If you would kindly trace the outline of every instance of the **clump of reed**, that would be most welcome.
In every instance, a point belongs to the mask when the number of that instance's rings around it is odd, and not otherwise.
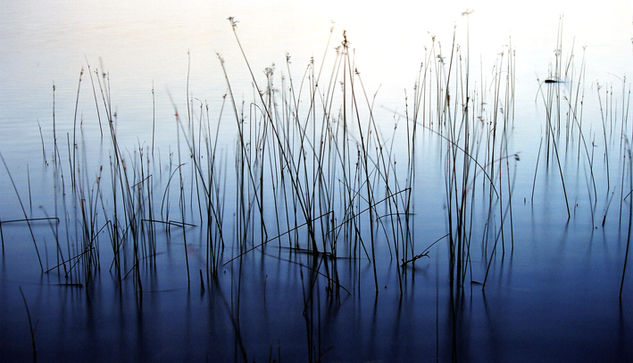
[[[204,236],[206,277],[216,278],[221,267],[257,249],[263,253],[271,241],[294,255],[308,255],[313,258],[309,268],[318,271],[322,269],[333,297],[344,290],[337,273],[340,261],[361,265],[367,259],[372,266],[375,291],[378,292],[378,243],[386,243],[392,259],[405,260],[412,256],[412,201],[415,167],[414,153],[407,152],[406,172],[397,169],[393,141],[389,145],[374,117],[374,105],[351,55],[346,34],[328,64],[325,60],[330,54],[329,42],[321,65],[313,58],[306,67],[300,80],[296,82],[291,57],[287,55],[284,74],[272,66],[265,70],[263,82],[255,76],[238,36],[236,22],[231,22],[234,32],[252,80],[255,98],[249,105],[237,100],[222,57],[217,55],[225,74],[227,92],[218,111],[190,96],[187,69],[186,113],[180,113],[176,102],[172,100],[177,141],[175,152],[170,152],[168,165],[163,164],[160,150],[155,149],[155,90],[152,86],[152,146],[139,145],[130,150],[120,144],[117,116],[112,103],[110,75],[102,69],[86,65],[101,141],[109,152],[106,160],[95,167],[86,155],[83,126],[77,117],[85,72],[80,72],[71,131],[60,130],[54,105],[52,120],[52,165],[55,224],[50,225],[56,241],[57,263],[45,266],[40,257],[36,236],[32,237],[42,270],[47,273],[56,272],[71,284],[89,284],[102,269],[101,241],[109,241],[111,259],[108,269],[120,283],[131,277],[140,298],[143,288],[143,270],[156,264],[160,226],[168,236],[174,228],[180,229],[188,284],[191,280],[187,240],[192,235],[186,230],[196,228]],[[235,150],[227,150],[219,140],[220,124],[229,121],[225,106],[231,110],[237,132]],[[226,165],[231,155],[234,159],[235,185],[233,197],[227,192],[226,181],[230,176]],[[233,203],[234,233],[225,234],[225,209]],[[407,143],[414,151],[416,123],[407,127]],[[226,245],[231,247],[231,258],[223,260]],[[47,166],[46,146],[42,135],[43,160]],[[26,223],[32,221],[20,199]],[[66,145],[61,145],[60,131],[65,132]],[[401,269],[396,268],[401,285]],[[332,65],[328,75],[325,64]]]
[[[282,66],[270,65],[261,74],[252,68],[235,19],[228,18],[251,83],[253,98],[247,101],[238,99],[223,57],[217,54],[227,89],[219,104],[210,104],[190,95],[190,65],[186,72],[185,106],[170,94],[174,116],[160,122],[175,129],[176,145],[167,156],[155,145],[156,115],[156,90],[152,84],[151,145],[120,145],[117,115],[113,108],[109,73],[86,64],[100,137],[109,153],[106,161],[95,166],[87,158],[78,111],[84,69],[79,74],[72,129],[67,131],[65,148],[57,122],[53,86],[52,147],[46,147],[41,129],[43,162],[53,173],[54,214],[46,217],[55,239],[56,264],[44,264],[30,223],[37,219],[28,213],[13,182],[42,272],[56,272],[71,284],[88,284],[102,271],[101,240],[109,242],[108,270],[121,285],[130,277],[139,298],[143,295],[144,271],[155,270],[162,237],[176,238],[183,249],[184,267],[188,285],[199,273],[202,292],[206,282],[217,281],[224,266],[243,262],[249,254],[260,253],[263,258],[271,248],[289,255],[288,263],[295,263],[311,275],[306,281],[305,309],[313,309],[312,290],[317,279],[325,280],[328,296],[335,298],[361,288],[361,273],[355,274],[354,289],[345,288],[338,273],[343,263],[358,271],[370,265],[375,293],[379,292],[379,279],[386,268],[394,268],[402,294],[407,275],[431,248],[445,239],[451,292],[475,283],[485,287],[496,257],[514,247],[513,192],[518,153],[511,148],[510,137],[514,123],[516,56],[510,39],[493,62],[490,80],[477,82],[472,71],[468,27],[465,47],[458,44],[456,30],[447,52],[433,36],[416,77],[411,98],[405,94],[402,114],[404,128],[378,120],[375,95],[367,89],[353,55],[346,32],[332,51],[333,28],[321,60],[313,58],[298,70],[289,54]],[[594,155],[583,129],[584,57],[576,73],[573,50],[565,60],[560,26],[553,68],[538,90],[545,110],[545,125],[534,174],[532,200],[540,161],[556,162],[569,221],[572,215],[564,177],[564,153],[582,154],[586,162],[588,197],[593,221],[598,197]],[[438,139],[443,168],[446,234],[422,249],[414,239],[416,176],[421,132]],[[619,107],[611,87],[600,99],[607,185],[603,226],[612,200],[608,148],[615,129],[623,133],[628,127],[629,92],[624,79]],[[204,271],[190,265],[188,241],[198,242],[204,248]],[[221,127],[231,123],[236,133],[232,144],[220,141]],[[473,271],[473,248],[479,248],[482,262],[479,271]],[[620,191],[620,220],[625,200],[623,182]],[[397,262],[390,267],[379,263],[384,259]],[[626,165],[623,161],[620,178],[624,182]],[[625,155],[624,141],[619,154]]]
[[[508,140],[514,121],[515,73],[515,52],[510,41],[499,54],[492,70],[493,77],[488,86],[484,83],[473,85],[475,77],[471,73],[468,20],[470,13],[466,11],[466,46],[462,47],[456,43],[456,29],[447,53],[443,52],[440,42],[433,37],[431,47],[426,50],[425,60],[421,66],[414,89],[414,102],[411,116],[407,113],[407,123],[415,127],[419,125],[426,132],[438,138],[445,149],[442,153],[445,179],[445,199],[447,234],[439,238],[420,253],[410,252],[408,259],[403,259],[403,265],[411,263],[424,256],[428,256],[430,248],[445,238],[449,257],[448,266],[450,286],[458,292],[471,283],[478,283],[484,287],[500,241],[500,248],[505,255],[506,239],[514,246],[512,207],[513,173],[511,163],[519,160],[518,154],[510,151]],[[481,235],[479,242],[482,257],[484,261],[482,282],[475,280],[471,256],[473,243],[478,230]],[[475,212],[483,207],[487,210],[483,219]],[[412,179],[415,174],[414,163],[409,168]]]
[[[369,260],[373,270],[375,292],[379,292],[376,255],[378,230],[383,232],[396,260],[400,259],[406,244],[411,242],[410,212],[413,177],[410,171],[404,184],[399,179],[390,148],[383,141],[382,132],[375,121],[373,105],[349,50],[349,42],[344,32],[342,42],[336,49],[329,76],[324,71],[325,59],[320,65],[312,58],[299,81],[294,80],[290,55],[286,57],[286,74],[281,76],[281,87],[276,89],[275,67],[266,67],[263,87],[254,74],[238,35],[236,20],[230,18],[231,25],[251,78],[256,98],[247,111],[238,107],[222,57],[218,56],[224,72],[238,132],[236,159],[236,209],[238,217],[238,258],[281,237],[287,237],[287,250],[312,255],[317,266],[323,263],[329,291],[338,291],[340,287],[337,272],[337,260],[342,258],[360,264],[361,258]],[[264,214],[271,202],[275,213],[272,225],[275,237],[270,237]],[[298,232],[300,227],[306,230],[307,241],[302,245]],[[376,208],[382,204],[388,212],[381,216]],[[256,245],[247,241],[253,237],[265,241]],[[270,184],[271,194],[264,193],[266,183]],[[259,223],[259,231],[251,227],[256,219]],[[411,157],[407,165],[415,165]]]

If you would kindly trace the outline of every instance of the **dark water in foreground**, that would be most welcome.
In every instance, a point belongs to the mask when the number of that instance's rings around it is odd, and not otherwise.
[[[589,242],[582,234],[541,240],[555,252],[553,257],[532,248],[517,248],[514,253],[495,263],[493,275],[484,295],[478,285],[467,286],[460,297],[449,296],[441,251],[433,253],[431,259],[420,262],[405,284],[404,294],[400,296],[393,274],[386,273],[380,277],[381,290],[377,298],[374,294],[369,265],[363,268],[359,293],[352,273],[341,263],[341,283],[354,293],[352,297],[343,291],[337,300],[327,296],[324,282],[316,278],[312,303],[305,312],[303,297],[309,283],[309,272],[303,268],[303,282],[299,267],[256,253],[242,261],[240,295],[230,285],[231,274],[238,274],[239,265],[224,269],[217,284],[202,291],[196,278],[191,289],[187,289],[183,274],[181,246],[164,247],[160,274],[147,272],[142,301],[137,300],[130,281],[117,288],[105,267],[92,286],[82,288],[58,286],[55,277],[15,273],[25,256],[8,249],[2,261],[1,303],[3,307],[1,328],[3,360],[23,361],[31,358],[31,342],[26,313],[17,288],[23,287],[33,321],[38,360],[109,361],[113,359],[152,361],[189,360],[231,361],[243,359],[262,361],[270,358],[294,361],[307,360],[309,347],[316,350],[325,361],[425,361],[458,359],[464,361],[625,361],[633,359],[630,292],[619,305],[617,295],[620,265],[613,256],[618,243],[599,235]],[[299,256],[295,259],[309,266],[309,258]],[[240,321],[233,320],[238,308]],[[270,248],[269,253],[276,255],[276,249]]]

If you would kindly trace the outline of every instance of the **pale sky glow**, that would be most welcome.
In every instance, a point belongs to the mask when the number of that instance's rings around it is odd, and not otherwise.
[[[215,53],[221,53],[232,76],[239,79],[245,67],[226,17],[233,16],[239,21],[238,32],[254,69],[261,70],[273,63],[283,64],[287,51],[293,56],[293,65],[302,71],[311,56],[321,59],[332,23],[335,27],[329,51],[342,41],[342,30],[346,30],[356,54],[357,64],[369,88],[400,98],[404,87],[410,87],[432,33],[441,42],[443,51],[448,51],[454,28],[458,43],[465,44],[466,18],[460,14],[467,9],[473,10],[470,20],[471,56],[476,67],[482,62],[486,70],[511,38],[517,53],[517,74],[534,80],[537,74],[545,74],[554,50],[559,17],[564,14],[565,48],[574,43],[576,52],[586,45],[589,68],[597,78],[626,72],[633,60],[633,2],[628,0],[586,1],[426,1],[370,1],[358,2],[331,0],[315,1],[276,0],[272,1],[126,1],[92,2],[27,0],[0,4],[0,46],[10,51],[0,52],[0,83],[40,89],[44,96],[52,82],[73,88],[79,71],[87,59],[94,64],[101,59],[112,74],[120,93],[145,91],[154,81],[160,89],[182,87],[187,61],[187,51],[191,51],[193,89],[203,94],[223,81]]]
[[[599,1],[466,1],[368,1],[360,2],[325,0],[318,2],[278,0],[219,2],[214,1],[80,2],[43,2],[39,1],[3,2],[0,26],[6,42],[16,41],[15,47],[64,47],[67,41],[74,45],[70,52],[107,57],[120,52],[135,57],[134,52],[171,49],[177,53],[190,48],[193,53],[218,51],[229,54],[234,47],[232,35],[226,17],[235,16],[239,21],[239,31],[251,53],[262,53],[262,57],[273,55],[282,56],[287,51],[300,55],[321,53],[331,20],[335,22],[337,43],[342,29],[347,29],[351,40],[359,52],[381,64],[394,54],[421,54],[423,44],[428,44],[429,33],[437,34],[444,43],[448,43],[455,25],[460,36],[464,34],[465,22],[460,12],[471,8],[471,41],[474,49],[484,53],[495,52],[511,36],[521,49],[532,51],[529,47],[553,44],[559,15],[564,14],[566,35],[573,34],[580,43],[594,47],[602,47],[625,42],[633,36],[633,2],[625,0]],[[50,11],[29,11],[30,7],[48,7]]]

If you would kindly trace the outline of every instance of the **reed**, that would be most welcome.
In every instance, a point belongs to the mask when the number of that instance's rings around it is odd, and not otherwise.
[[[622,298],[624,286],[624,282],[625,278],[628,261],[629,250],[631,237],[631,233],[633,220],[633,201],[629,201],[629,205],[627,239],[626,247],[625,251],[623,268],[619,291],[619,297],[620,305],[622,302]],[[633,162],[631,150],[631,146],[629,145],[627,154],[629,162],[629,186],[632,191],[633,189]]]
[[[81,118],[77,122],[83,69],[78,80],[71,131],[58,129],[53,88],[53,164],[55,203],[54,217],[34,218],[28,168],[29,214],[2,157],[25,218],[0,220],[0,235],[4,249],[3,224],[27,223],[42,272],[63,273],[67,286],[88,286],[106,265],[122,290],[130,277],[140,306],[144,285],[150,284],[162,249],[178,248],[189,288],[198,268],[201,294],[215,294],[224,280],[222,271],[230,271],[230,309],[235,331],[239,331],[243,270],[249,268],[256,255],[296,266],[301,278],[310,359],[318,361],[324,354],[319,335],[319,281],[324,285],[328,303],[340,301],[341,292],[356,296],[372,279],[375,295],[388,275],[397,280],[401,297],[433,248],[444,248],[448,253],[446,267],[451,297],[456,304],[470,286],[481,284],[484,290],[498,260],[503,261],[521,239],[515,235],[515,185],[520,152],[513,150],[516,56],[511,39],[496,56],[479,81],[471,61],[469,19],[466,13],[466,47],[459,45],[457,27],[447,48],[433,37],[414,80],[413,91],[406,89],[399,110],[392,111],[394,120],[385,120],[376,107],[378,91],[367,88],[346,31],[332,53],[329,38],[321,60],[313,58],[298,67],[288,54],[284,67],[268,66],[261,73],[253,68],[233,17],[228,19],[251,85],[251,98],[242,99],[223,57],[217,54],[226,90],[219,103],[207,103],[191,93],[192,68],[188,52],[184,100],[170,96],[176,143],[166,154],[156,139],[157,128],[165,125],[157,109],[157,90],[152,82],[151,144],[139,142],[129,150],[126,134],[119,129],[107,71],[85,65],[91,82],[97,121],[105,123],[107,159],[98,169],[87,160]],[[565,59],[560,24],[552,68],[537,90],[544,109],[544,124],[533,173],[530,199],[533,205],[539,176],[549,172],[549,162],[556,162],[569,222],[572,218],[564,162],[575,154],[577,169],[584,167],[592,224],[603,175],[607,183],[603,226],[617,190],[611,190],[609,163],[620,156],[605,150],[615,141],[611,134],[628,130],[628,103],[623,86],[622,108],[610,88],[599,91],[603,151],[588,142],[594,136],[583,123],[584,59],[578,69],[573,52]],[[421,246],[414,227],[426,216],[416,211],[416,196],[433,192],[419,187],[432,167],[420,163],[420,156],[432,155],[441,166],[444,233],[427,246]],[[41,220],[49,222],[56,241],[57,260],[45,269],[31,224]],[[630,146],[624,142],[619,195],[621,222],[627,197],[624,187],[627,169],[631,178]],[[628,237],[620,288],[621,300],[628,260]],[[59,152],[58,134],[66,133],[67,152]],[[44,137],[39,124],[44,165],[47,159]],[[228,124],[236,132],[226,141],[224,126]],[[607,169],[604,175],[595,171],[602,161]],[[110,246],[101,252],[105,238]]]
[[[12,175],[6,162],[4,157],[0,151],[0,159],[2,162],[9,178],[24,217],[23,221],[25,221],[27,225],[33,244],[36,254],[39,265],[42,272],[44,271],[44,266],[43,266],[39,250],[33,230],[31,224],[31,219],[29,218]],[[3,244],[4,246],[4,238],[2,238]]]
[[[24,294],[21,286],[20,285],[19,290],[19,291],[23,301],[27,315],[28,322],[29,326],[29,330],[31,338],[31,344],[33,357],[33,361],[36,362],[37,360],[37,348],[35,338],[35,333],[32,320],[30,311],[26,298]]]

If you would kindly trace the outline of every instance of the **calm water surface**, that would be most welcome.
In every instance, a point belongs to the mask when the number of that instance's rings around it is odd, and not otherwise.
[[[633,275],[627,271],[621,302],[618,298],[629,232],[630,150],[633,122],[629,105],[632,62],[633,6],[627,2],[514,4],[479,2],[411,6],[408,2],[355,4],[286,2],[96,3],[26,1],[0,3],[0,148],[24,206],[24,214],[5,168],[0,173],[0,197],[3,244],[0,269],[0,356],[9,362],[33,359],[30,318],[38,359],[93,361],[266,361],[633,361]],[[418,254],[449,232],[447,175],[451,162],[446,130],[438,127],[437,103],[448,98],[431,86],[419,121],[429,127],[418,129],[414,152],[407,140],[407,119],[411,120],[420,63],[433,65],[427,79],[449,79],[452,106],[464,91],[466,64],[470,64],[470,93],[478,148],[473,154],[487,171],[490,165],[491,124],[495,116],[512,120],[493,143],[509,162],[490,177],[502,193],[512,192],[512,217],[507,197],[489,198],[490,187],[479,166],[472,165],[468,190],[476,193],[468,210],[471,244],[464,282],[459,287],[451,280],[449,239],[439,241],[399,277],[391,232],[393,217],[376,229],[375,256],[378,291],[376,295],[372,263],[358,245],[347,245],[342,231],[336,262],[307,254],[309,235],[304,227],[224,265],[239,252],[239,234],[244,222],[239,211],[240,172],[235,168],[239,139],[227,83],[216,52],[222,56],[236,104],[253,145],[262,106],[228,20],[229,15],[237,18],[237,30],[258,84],[265,90],[265,67],[273,69],[275,103],[285,106],[293,102],[283,98],[292,77],[296,89],[309,90],[309,78],[298,86],[313,57],[315,73],[324,65],[319,88],[324,95],[346,29],[353,61],[370,98],[376,94],[371,114],[391,155],[393,177],[405,186],[408,155],[415,156],[409,255]],[[136,262],[129,240],[120,261],[123,278],[119,281],[111,244],[112,228],[104,216],[113,214],[111,167],[114,153],[99,87],[93,92],[87,68],[107,72],[118,143],[133,183],[142,182],[139,148],[147,161],[154,138],[155,154],[142,169],[152,176],[154,210],[161,218],[197,224],[186,229],[155,227],[155,257]],[[196,131],[208,108],[212,134],[218,129],[219,194],[223,196],[225,246],[216,278],[207,277],[206,231],[201,226],[196,170],[174,112],[185,118],[189,96]],[[262,242],[261,220],[272,237],[306,221],[286,221],[296,204],[274,205],[284,194],[267,184],[260,191],[266,207],[250,211],[245,249]],[[33,245],[36,238],[44,271],[59,264],[59,249],[64,260],[82,253],[82,200],[97,212],[96,229],[105,227],[94,243],[99,257],[91,277],[86,273],[86,258],[75,258],[68,278],[61,267],[42,274]],[[562,123],[554,126],[560,165],[552,148],[547,152],[547,97],[559,90]],[[333,84],[332,126],[343,121],[343,107],[342,72]],[[330,175],[336,188],[335,214],[345,210],[345,178],[339,169]],[[84,195],[77,197],[70,184],[74,139],[77,165]],[[512,78],[512,97],[502,94],[495,107],[495,81],[503,86]],[[565,126],[570,104],[577,100],[576,120],[582,120],[583,143],[575,120]],[[364,186],[357,179],[356,212],[368,206]],[[368,247],[370,222],[366,212],[357,226]],[[454,33],[460,65],[448,71]],[[333,295],[328,279],[335,265],[341,288]],[[362,123],[371,117],[364,96],[358,95]],[[60,221],[9,222],[27,217],[57,216]],[[310,99],[305,93],[297,107],[308,121]],[[560,47],[562,68],[567,76],[556,78],[556,49]],[[351,150],[355,159],[360,138],[354,125]],[[563,172],[570,213],[569,220],[561,182]],[[265,169],[264,178],[277,179],[281,172]],[[247,203],[255,206],[256,195],[247,187]],[[378,185],[374,201],[389,194]],[[384,203],[375,208],[376,213],[391,214]],[[275,155],[267,153],[264,165],[269,168]],[[55,136],[60,160],[54,168]],[[180,208],[179,186],[183,186],[184,209]],[[449,113],[463,116],[464,109],[456,106]],[[81,87],[77,98],[78,77],[83,68]]]

